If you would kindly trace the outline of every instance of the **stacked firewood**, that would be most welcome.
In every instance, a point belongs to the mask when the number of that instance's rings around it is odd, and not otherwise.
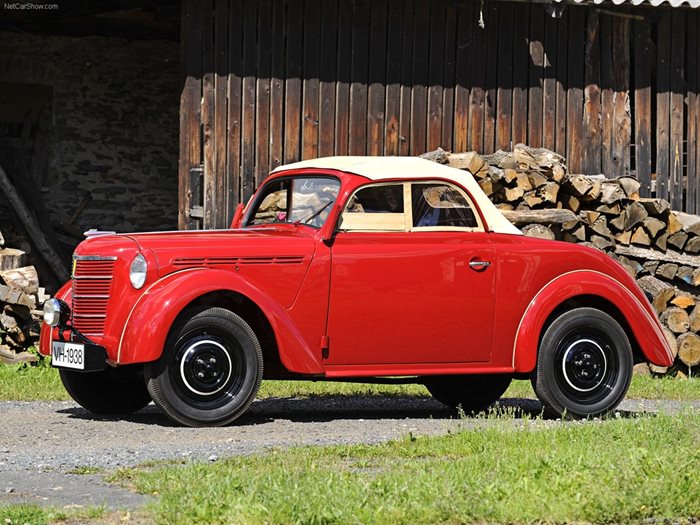
[[[33,266],[22,266],[24,254],[21,250],[5,247],[3,238],[0,232],[0,364],[10,364],[26,362],[33,362],[38,360],[36,353],[31,351],[38,342],[42,313],[40,309],[47,298],[44,288],[40,287],[37,272]]]
[[[533,148],[518,144],[512,152],[499,151],[491,155],[480,155],[475,152],[449,153],[439,150],[426,154],[425,158],[471,172],[484,192],[512,223],[528,236],[582,243],[598,248],[617,260],[637,279],[640,286],[650,297],[664,327],[666,336],[678,359],[673,371],[688,370],[700,364],[700,217],[671,210],[669,203],[661,199],[639,198],[640,183],[631,176],[608,180],[604,175],[590,176],[569,174],[563,157],[547,149]],[[651,367],[654,373],[665,373],[665,369]]]

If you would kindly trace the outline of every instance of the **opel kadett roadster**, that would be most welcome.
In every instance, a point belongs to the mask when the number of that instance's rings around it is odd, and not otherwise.
[[[305,161],[277,168],[244,208],[240,205],[229,230],[121,234],[94,232],[74,251],[72,279],[46,305],[40,352],[51,357],[69,394],[87,410],[100,414],[130,413],[152,401],[178,423],[194,426],[225,425],[243,414],[253,401],[262,379],[338,380],[423,383],[437,400],[468,412],[482,410],[499,398],[513,379],[531,379],[544,408],[579,419],[612,411],[625,396],[636,359],[669,366],[673,358],[656,316],[642,291],[618,263],[596,250],[567,243],[526,238],[489,201],[469,173],[417,158],[335,157]]]

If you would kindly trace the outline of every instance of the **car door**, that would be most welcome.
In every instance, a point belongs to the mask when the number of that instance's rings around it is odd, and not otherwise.
[[[377,184],[361,188],[350,199],[341,216],[332,247],[332,262],[328,328],[329,342],[327,365],[351,365],[488,362],[491,354],[496,273],[494,251],[491,241],[465,192],[446,182]],[[439,194],[447,194],[451,194],[442,202]],[[425,196],[432,197],[432,207]]]

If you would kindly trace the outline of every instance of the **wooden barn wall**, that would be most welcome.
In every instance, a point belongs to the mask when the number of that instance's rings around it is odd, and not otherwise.
[[[612,177],[633,174],[642,182],[644,194],[668,198],[676,209],[700,212],[698,133],[700,114],[698,62],[698,13],[685,9],[568,6],[560,19],[549,17],[541,4],[486,1],[459,0],[183,0],[182,53],[186,79],[181,99],[180,189],[180,228],[226,227],[238,202],[246,200],[270,170],[281,164],[323,155],[415,155],[439,147],[454,151],[475,150],[486,154],[521,143],[552,149],[567,157],[570,171]]]

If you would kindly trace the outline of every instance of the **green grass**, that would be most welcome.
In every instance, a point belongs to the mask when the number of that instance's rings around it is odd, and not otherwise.
[[[155,523],[322,524],[523,523],[632,523],[651,518],[681,520],[700,517],[700,447],[700,415],[689,413],[592,422],[559,424],[553,427],[537,421],[524,420],[524,426],[515,428],[508,415],[490,416],[482,427],[436,438],[412,437],[380,445],[293,448],[247,457],[237,457],[211,464],[191,464],[151,470],[134,469],[119,471],[113,478],[144,493],[161,495],[150,511]]]
[[[46,366],[0,365],[0,400],[34,401],[39,400],[70,400],[69,396],[62,384],[57,370]]]
[[[264,381],[258,395],[260,399],[276,397],[364,396],[404,396],[417,397],[430,395],[422,385],[378,385],[355,383],[295,381]],[[19,400],[23,401],[42,400],[69,400],[70,398],[62,385],[56,370],[46,366],[0,365],[0,400]],[[627,398],[634,399],[663,399],[684,401],[691,400],[700,400],[700,378],[689,379],[655,378],[643,376],[634,376]],[[514,381],[503,397],[520,398],[535,398],[529,381]]]
[[[104,515],[104,509],[100,507],[75,509],[51,509],[28,504],[20,504],[16,505],[0,505],[0,525],[44,525],[52,523],[58,523],[70,520],[72,522],[79,523],[100,518]]]

